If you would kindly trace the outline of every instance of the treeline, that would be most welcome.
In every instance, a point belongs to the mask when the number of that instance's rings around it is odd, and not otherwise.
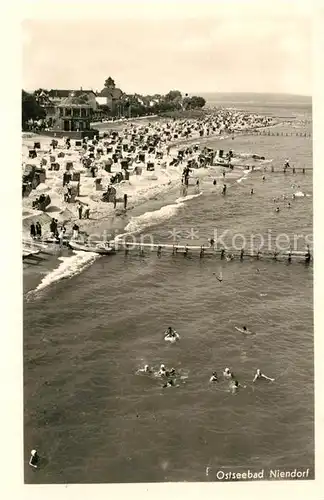
[[[35,121],[46,118],[46,113],[44,109],[37,101],[34,95],[26,92],[27,91],[22,90],[22,113],[21,117],[22,121],[22,127],[24,131],[27,128],[30,121]]]

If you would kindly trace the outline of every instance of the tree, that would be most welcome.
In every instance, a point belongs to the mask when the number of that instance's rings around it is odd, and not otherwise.
[[[180,91],[178,90],[170,90],[165,96],[165,100],[169,101],[173,101],[177,99],[178,98],[182,99],[182,95]]]
[[[33,94],[38,104],[42,106],[45,105],[52,103],[49,97],[49,93],[47,90],[40,88],[36,90],[35,90]]]
[[[44,109],[38,104],[34,96],[22,90],[22,123],[23,129],[29,120],[37,120],[42,119],[46,117],[46,113]]]
[[[115,88],[116,86],[115,82],[110,76],[105,80],[104,87],[109,88]]]
[[[191,109],[202,108],[205,106],[206,102],[204,98],[199,96],[192,96],[187,103],[187,108]]]

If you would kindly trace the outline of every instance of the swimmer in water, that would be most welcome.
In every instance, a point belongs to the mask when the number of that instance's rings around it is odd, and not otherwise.
[[[168,328],[164,335],[166,336],[164,337],[173,337],[177,336],[175,334],[175,332],[172,327],[168,327]]]
[[[239,388],[244,388],[246,387],[242,385],[236,380],[234,380],[230,385],[230,389],[232,392],[236,392]]]
[[[158,375],[162,377],[162,376],[166,376],[166,369],[164,364],[161,364],[160,369],[158,373]]]
[[[175,376],[176,374],[176,372],[174,368],[171,368],[170,372],[169,373],[170,376]]]
[[[217,183],[216,179],[214,179],[213,183],[214,187]]]
[[[277,214],[280,210],[281,209],[277,206],[275,210],[276,213],[277,211]]]
[[[255,194],[254,193],[254,189],[252,188],[250,192],[251,195]]]
[[[263,174],[262,180],[265,181],[266,178]]]
[[[260,369],[257,369],[256,373],[253,379],[253,383],[258,379],[263,379],[271,381],[273,381],[276,379],[272,378],[271,378],[263,374]]]
[[[163,388],[172,387],[175,385],[173,380],[171,379],[167,381],[163,386]]]
[[[231,372],[229,368],[225,368],[223,374],[224,378],[228,379],[232,379],[234,376]]]
[[[215,275],[218,281],[221,282],[222,282],[223,278],[222,276],[222,272],[221,270],[219,274],[218,277],[214,271],[213,274],[214,275]]]
[[[287,208],[291,208],[291,204],[292,203],[288,202]]]
[[[215,373],[214,371],[209,381],[210,383],[214,382],[218,382],[218,379],[216,371]]]
[[[152,368],[148,367],[150,366],[146,364],[144,367],[144,368],[139,369],[139,372],[147,373],[151,373],[153,372]]]

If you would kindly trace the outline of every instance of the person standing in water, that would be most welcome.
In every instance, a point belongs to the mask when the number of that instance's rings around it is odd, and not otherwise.
[[[34,468],[38,468],[39,460],[39,456],[36,450],[35,449],[31,451],[31,457],[30,455],[29,465]]]
[[[127,208],[127,201],[128,197],[126,193],[124,195],[124,210],[128,209]]]
[[[225,195],[226,193],[227,187],[225,183],[223,186],[222,193],[222,195]]]
[[[213,185],[216,186],[217,184],[217,182],[215,178],[213,181]]]

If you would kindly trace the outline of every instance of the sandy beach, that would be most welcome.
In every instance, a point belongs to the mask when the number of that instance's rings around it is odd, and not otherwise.
[[[76,141],[71,141],[71,148],[67,147],[65,139],[57,139],[58,145],[54,151],[51,145],[53,137],[30,134],[23,134],[22,145],[22,161],[23,171],[29,165],[44,169],[46,177],[45,182],[40,183],[28,196],[23,198],[23,238],[28,240],[30,223],[39,221],[43,228],[42,235],[49,235],[49,225],[53,217],[67,228],[67,234],[71,234],[71,225],[77,221],[81,231],[89,232],[94,230],[103,222],[117,215],[124,215],[123,204],[124,195],[127,195],[127,213],[149,201],[161,198],[168,192],[181,186],[181,174],[185,165],[185,160],[197,160],[201,151],[200,146],[194,151],[189,149],[194,145],[207,144],[210,139],[225,139],[231,134],[240,133],[275,124],[264,116],[245,114],[233,111],[222,110],[208,115],[200,120],[171,120],[164,119],[157,121],[144,120],[123,122],[117,125],[118,143],[111,123],[107,129],[101,130],[96,146],[97,152],[94,158],[85,166],[84,162],[90,155],[80,146],[75,146]],[[130,179],[113,184],[116,194],[117,204],[102,202],[102,196],[113,175],[122,174],[121,158],[113,163],[112,157],[116,152],[118,144],[120,148],[125,148],[124,156],[129,158],[128,174]],[[72,162],[72,172],[80,175],[80,191],[73,204],[64,201],[63,175],[67,164]],[[33,209],[33,203],[41,194],[50,196],[51,202],[45,212]],[[189,175],[191,186],[207,174],[207,168],[194,168]],[[146,141],[151,137],[156,138],[156,146],[145,152],[145,161],[139,156]],[[90,209],[89,219],[78,219],[77,202]],[[40,143],[36,158],[29,158],[29,151],[33,149],[35,141]],[[177,162],[178,152],[187,149],[183,161]],[[215,178],[220,177],[223,167],[215,167]],[[54,160],[58,165],[58,170],[51,170],[50,165]],[[135,140],[136,145],[131,152],[126,151]],[[90,171],[89,164],[95,168],[95,178]],[[112,164],[109,173],[105,167],[108,162]],[[146,169],[146,164],[154,164],[152,170]],[[236,177],[238,172],[230,171],[228,175]],[[136,170],[141,174],[136,176]]]

